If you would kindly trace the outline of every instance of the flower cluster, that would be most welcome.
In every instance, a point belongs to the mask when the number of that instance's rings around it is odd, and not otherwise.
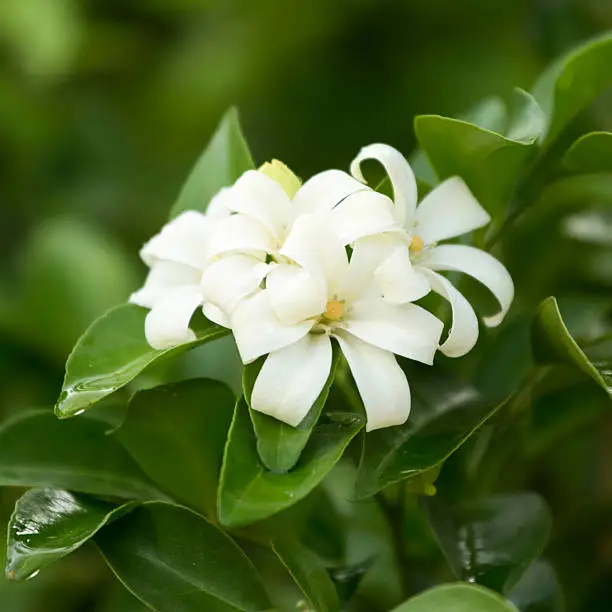
[[[363,148],[351,165],[351,175],[337,170],[327,170],[302,183],[287,167],[276,161],[243,174],[233,186],[221,190],[211,201],[205,214],[189,210],[172,221],[143,247],[141,257],[151,270],[143,287],[131,296],[131,301],[149,309],[145,329],[147,340],[156,349],[168,348],[195,339],[188,323],[198,306],[209,319],[232,330],[244,365],[267,355],[254,386],[251,407],[296,427],[305,416],[324,386],[332,364],[332,337],[338,343],[350,368],[367,412],[367,430],[402,424],[410,412],[410,386],[394,355],[432,365],[437,350],[452,358],[466,354],[478,340],[478,321],[471,305],[440,271],[466,272],[487,287],[499,302],[500,312],[483,320],[490,327],[502,322],[515,293],[511,277],[502,264],[486,252],[470,246],[441,243],[487,225],[491,219],[459,177],[447,179],[429,193],[417,207],[417,184],[410,165],[398,151],[388,145],[374,144]],[[393,200],[367,186],[359,166],[366,159],[379,160],[393,186]],[[443,322],[414,302],[432,291],[447,299],[452,309],[452,324],[443,342]]]

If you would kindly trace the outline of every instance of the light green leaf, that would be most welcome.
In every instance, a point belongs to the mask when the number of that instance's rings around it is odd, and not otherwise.
[[[612,368],[609,360],[601,359],[593,363],[572,337],[564,323],[555,298],[550,296],[540,304],[534,319],[532,329],[532,345],[536,361],[545,364],[561,364],[576,368],[594,381],[612,397]]]
[[[59,422],[50,411],[37,411],[19,415],[4,423],[0,429],[0,486],[44,487],[59,488],[106,496],[143,499],[159,499],[165,497],[147,477],[119,443],[108,435],[108,425],[90,418]]]
[[[57,489],[30,489],[17,502],[9,523],[6,573],[9,578],[15,580],[27,579],[45,567],[76,550],[96,534],[102,527],[123,515],[135,507],[136,503],[132,502],[119,506],[97,500],[88,496]]]
[[[244,172],[253,168],[254,164],[239,123],[238,113],[236,109],[232,108],[226,112],[211,139],[207,147],[201,155],[183,187],[178,199],[172,208],[170,216],[172,218],[187,210],[194,210],[205,212],[212,198],[221,188],[232,185]]]
[[[356,497],[363,498],[371,496],[381,489],[393,483],[418,476],[439,465],[455,451],[499,409],[500,404],[492,405],[471,386],[453,381],[439,371],[429,372],[424,369],[418,369],[413,377],[409,376],[412,393],[412,409],[407,424],[370,432],[365,438],[364,447],[357,474]]]
[[[526,571],[507,597],[518,607],[521,612],[564,612],[565,608],[562,591],[554,569],[547,561],[541,559],[534,562]]]
[[[515,606],[494,592],[482,587],[459,583],[439,586],[425,592],[413,598],[396,608],[391,612],[518,612]]]
[[[540,135],[540,140],[547,144],[553,141],[564,128],[579,112],[585,108],[601,93],[612,84],[612,72],[610,68],[612,61],[612,34],[608,32],[602,36],[592,40],[560,57],[543,73],[531,91],[549,118],[547,129]]]
[[[318,421],[325,405],[334,379],[339,356],[338,347],[334,344],[334,354],[330,374],[320,394],[304,419],[297,427],[293,427],[263,413],[250,409],[250,400],[255,381],[264,362],[264,358],[244,367],[243,372],[243,388],[257,440],[257,449],[260,459],[269,470],[278,473],[286,473],[296,464]]]
[[[348,444],[364,425],[362,417],[354,414],[336,415],[338,421],[322,424],[317,427],[294,469],[286,474],[277,474],[267,471],[257,456],[256,442],[245,399],[241,398],[237,403],[224,455],[219,493],[219,516],[222,524],[230,526],[247,525],[272,515],[298,502],[320,483],[340,458]]]
[[[148,310],[132,304],[123,304],[111,310],[95,321],[79,340],[67,360],[65,377],[61,393],[55,408],[56,415],[61,418],[75,416],[103,398],[116,391],[131,381],[148,367],[162,359],[210,341],[227,334],[227,330],[205,319],[198,311],[192,320],[191,326],[196,335],[196,340],[170,349],[162,350],[153,349],[147,342],[144,331],[145,318]]]
[[[518,493],[492,496],[467,502],[455,508],[443,498],[434,497],[426,501],[432,526],[443,551],[455,575],[462,580],[477,583],[506,594],[517,582],[529,566],[541,553],[549,537],[551,528],[551,516],[545,501],[536,493]]]
[[[126,421],[114,434],[144,471],[159,487],[174,499],[214,518],[216,511],[216,497],[218,478],[226,437],[232,417],[235,400],[231,392],[220,382],[203,379],[195,379],[139,392],[131,401]]]
[[[283,564],[287,569],[303,593],[312,609],[318,612],[338,612],[340,608],[338,595],[329,575],[315,554],[297,542],[287,539],[279,539],[273,542],[273,549]]]
[[[516,88],[515,93],[516,105],[513,111],[508,129],[505,133],[508,139],[527,144],[531,144],[535,142],[540,134],[546,129],[547,118],[543,110],[534,97],[529,93],[520,88]]]
[[[158,612],[256,612],[269,609],[270,605],[256,570],[242,551],[228,535],[199,515],[187,509],[164,503],[154,502],[144,504],[104,529],[96,536],[95,540],[104,558],[121,582],[139,599]]]
[[[563,159],[564,165],[569,169],[585,173],[612,172],[612,133],[608,132],[592,132],[581,137],[575,142],[566,153]]]

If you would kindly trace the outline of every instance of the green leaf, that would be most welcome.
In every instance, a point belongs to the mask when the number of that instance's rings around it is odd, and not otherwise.
[[[158,486],[173,498],[214,518],[216,510],[216,494],[223,450],[233,412],[235,400],[231,392],[220,382],[203,379],[195,379],[139,392],[131,401],[126,421],[114,434],[144,471]]]
[[[226,112],[211,139],[207,147],[201,155],[183,187],[178,199],[172,208],[170,216],[172,218],[187,210],[195,210],[204,212],[213,196],[222,188],[232,184],[246,171],[254,168],[254,164],[239,123],[238,111],[232,108]]]
[[[335,422],[319,424],[294,469],[286,474],[277,474],[267,471],[257,456],[256,442],[245,399],[241,398],[237,403],[224,455],[219,493],[219,516],[222,524],[230,526],[240,526],[249,524],[265,518],[293,505],[305,496],[320,483],[341,457],[347,445],[364,425],[363,418],[356,414],[338,415]]]
[[[231,612],[237,611],[254,612],[268,609],[270,605],[258,575],[247,557],[228,535],[199,515],[187,509],[160,502],[145,503],[100,532],[95,539],[100,551],[112,570],[127,589],[157,612]]]
[[[148,310],[132,304],[122,304],[97,319],[78,341],[67,360],[65,377],[61,393],[55,408],[56,415],[61,418],[75,416],[103,398],[123,387],[150,366],[160,360],[225,335],[228,331],[205,319],[201,313],[196,313],[191,326],[196,335],[196,340],[170,349],[162,350],[153,349],[147,342],[144,331],[144,324]]]
[[[492,405],[472,387],[449,379],[439,371],[432,372],[419,368],[413,377],[409,377],[412,395],[412,409],[408,421],[403,425],[370,432],[365,437],[364,447],[358,470],[355,495],[359,498],[369,497],[390,484],[418,476],[441,464],[456,450],[498,410],[501,404]]]
[[[507,597],[523,612],[564,612],[565,608],[563,595],[555,571],[547,561],[541,559],[534,562],[526,571]]]
[[[549,118],[547,129],[541,134],[540,139],[548,143],[552,142],[564,128],[579,112],[585,108],[601,93],[612,84],[612,72],[610,68],[612,61],[612,34],[606,34],[572,50],[554,62],[540,77],[531,91]]]
[[[509,602],[490,590],[477,586],[458,583],[439,586],[425,592],[413,598],[396,608],[391,612],[517,612],[516,608]]]
[[[318,612],[337,612],[340,608],[338,595],[328,573],[322,565],[316,555],[297,542],[287,539],[280,539],[273,542],[273,549],[283,564],[287,569],[307,599],[310,607]]]
[[[45,567],[76,550],[91,538],[104,526],[128,512],[135,507],[135,502],[130,502],[119,507],[87,496],[57,489],[30,489],[17,502],[9,523],[6,572],[9,579],[20,580],[27,579]]]
[[[592,132],[581,137],[570,147],[563,158],[563,162],[566,167],[572,170],[585,173],[612,172],[612,133],[608,132]]]
[[[494,218],[502,215],[505,211],[520,174],[535,152],[536,131],[528,135],[522,128],[521,140],[515,140],[465,121],[434,115],[422,115],[415,118],[415,131],[420,144],[441,181],[457,174],[463,178],[481,204]],[[537,123],[534,119],[532,125],[537,128]]]
[[[254,384],[265,359],[260,359],[244,368],[243,373],[243,388],[257,440],[257,449],[260,459],[269,470],[278,473],[286,473],[296,464],[309,439],[326,403],[334,379],[339,356],[339,350],[334,342],[334,354],[330,374],[320,394],[304,419],[297,427],[293,427],[263,413],[250,409],[250,400]]]
[[[561,364],[576,368],[594,381],[612,397],[612,370],[609,363],[603,360],[591,362],[587,356],[572,337],[564,323],[555,297],[549,297],[542,302],[538,308],[532,325],[532,345],[536,361],[545,364]]]
[[[534,493],[516,493],[471,500],[454,508],[446,499],[435,497],[426,501],[432,525],[442,549],[455,575],[462,580],[477,583],[506,594],[517,582],[529,566],[541,553],[550,535],[551,519],[547,505],[541,497]]]
[[[0,486],[44,487],[59,488],[99,495],[143,499],[157,499],[165,497],[148,478],[120,444],[109,435],[107,424],[91,419],[81,419],[69,421],[60,421],[49,411],[37,411],[19,415],[4,423],[0,429]]]

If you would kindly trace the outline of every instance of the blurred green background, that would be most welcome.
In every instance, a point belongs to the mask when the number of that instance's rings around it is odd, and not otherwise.
[[[316,0],[303,3],[258,0],[2,0],[0,7],[0,197],[0,410],[3,416],[34,406],[52,406],[60,387],[65,358],[77,336],[94,317],[127,297],[146,274],[136,255],[140,245],[161,227],[185,177],[226,107],[237,104],[256,162],[279,157],[303,177],[329,167],[345,168],[361,146],[374,141],[388,142],[408,154],[414,147],[413,116],[420,113],[459,114],[487,95],[496,94],[509,100],[513,86],[528,88],[549,60],[584,39],[612,27],[611,0]],[[523,482],[544,494],[554,510],[555,532],[548,552],[560,573],[570,610],[612,611],[612,488],[611,417],[602,416],[600,396],[586,392],[584,424],[556,437],[545,453],[535,453]],[[131,612],[143,609],[117,586],[92,549],[86,548],[29,583],[14,585],[0,578],[1,612]],[[527,305],[553,292],[592,297],[612,294],[612,263],[594,268],[574,266],[569,275],[559,272],[565,251],[555,234],[559,220],[553,215],[538,238],[548,245],[544,258],[515,246],[509,262]],[[612,97],[601,99],[581,120],[583,126],[612,129]],[[3,530],[17,492],[4,490],[0,517]]]

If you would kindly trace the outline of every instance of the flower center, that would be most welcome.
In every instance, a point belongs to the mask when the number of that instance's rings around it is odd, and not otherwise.
[[[339,320],[342,316],[344,312],[344,305],[341,301],[335,300],[331,300],[327,302],[326,308],[323,314],[323,317],[331,321],[335,321]]]
[[[416,254],[421,252],[424,248],[425,244],[422,238],[418,235],[414,235],[409,246],[409,249],[411,252]]]

